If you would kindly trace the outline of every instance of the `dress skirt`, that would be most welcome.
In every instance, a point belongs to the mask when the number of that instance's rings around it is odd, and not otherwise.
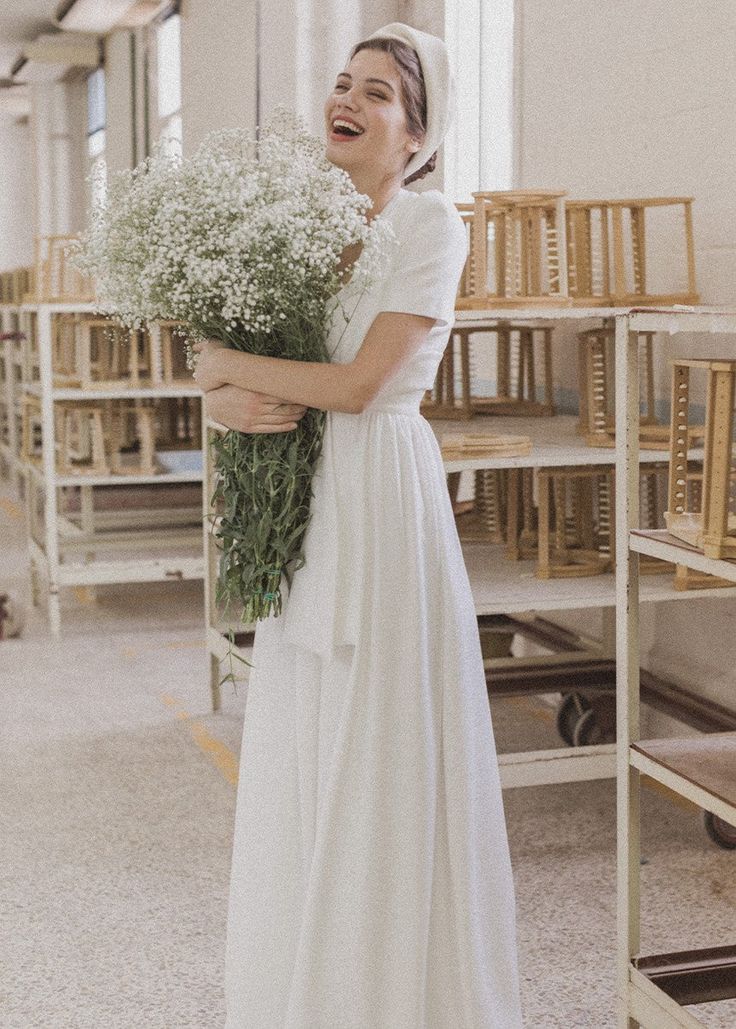
[[[246,703],[239,774],[226,945],[226,1029],[519,1029],[522,1025],[517,961],[514,889],[492,723],[475,612],[455,526],[439,449],[429,424],[412,409],[331,418],[325,435],[324,458],[314,484],[314,514],[306,539],[307,565],[296,573],[284,613],[257,623]],[[350,523],[342,553],[342,582],[325,551],[336,520]],[[343,604],[351,576],[356,605]],[[325,627],[318,644],[303,632],[317,633]],[[334,606],[353,612],[341,621]]]

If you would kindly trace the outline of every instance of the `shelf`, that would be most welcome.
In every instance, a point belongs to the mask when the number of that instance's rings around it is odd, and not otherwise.
[[[142,387],[135,388],[122,385],[118,388],[91,389],[71,388],[53,388],[50,393],[54,401],[118,399],[122,400],[135,399],[154,399],[188,397],[202,398],[202,391],[197,387],[180,386],[182,385]],[[40,383],[25,384],[24,388],[25,392],[40,398],[42,394]]]
[[[491,469],[533,467],[588,466],[602,464],[614,466],[616,458],[616,448],[588,447],[577,432],[578,418],[572,415],[556,415],[549,417],[528,418],[505,416],[479,416],[469,420],[427,419],[439,443],[446,433],[467,432],[472,425],[473,434],[486,431],[491,435],[501,434],[526,435],[532,440],[532,452],[528,455],[505,457],[481,456],[442,460],[447,472],[477,469]],[[640,452],[640,463],[645,464],[669,461],[669,450],[642,450]],[[692,448],[689,454],[691,460],[702,460],[703,448]]]
[[[630,537],[630,548],[637,553],[680,564],[697,571],[706,573],[734,582],[736,588],[736,561],[708,558],[697,549],[673,536],[666,530],[632,530]],[[722,596],[729,597],[733,596],[733,591],[729,588],[721,588],[717,590],[708,590],[707,593],[717,593]]]
[[[462,542],[462,547],[477,614],[512,614],[520,612],[608,608],[615,605],[615,573],[585,577],[542,580],[536,577],[536,561],[511,561],[506,559],[503,545],[469,542]],[[720,588],[679,591],[672,586],[673,575],[670,571],[659,574],[647,574],[640,577],[641,602],[663,602],[730,597],[736,595],[736,589]]]
[[[455,322],[465,327],[474,322],[485,323],[492,320],[512,320],[516,321],[545,320],[575,320],[597,318],[610,318],[630,311],[631,307],[574,307],[571,300],[569,305],[558,304],[549,306],[525,307],[521,306],[514,308],[491,307],[483,309],[460,309],[455,311]]]
[[[455,311],[455,323],[469,328],[473,322],[485,325],[488,321],[509,320],[552,320],[556,321],[611,318],[622,315],[629,315],[631,331],[693,332],[704,331],[729,333],[736,332],[736,312],[730,307],[695,305],[673,305],[669,307],[581,307],[557,305],[549,306],[508,308],[464,309]]]
[[[630,743],[630,763],[640,771],[692,801],[698,806],[712,812],[731,824],[736,824],[736,732],[710,733],[694,738],[650,739]]]
[[[64,563],[58,567],[58,582],[60,586],[130,583],[140,582],[197,580],[204,577],[204,562],[202,557],[178,557],[151,559],[139,558],[133,561],[95,561],[91,563]]]
[[[112,475],[104,476],[87,474],[71,475],[62,476],[57,474],[54,483],[56,487],[77,486],[133,485],[146,484],[175,483],[189,482],[196,483],[203,481],[203,471],[198,472],[190,471],[172,472],[149,475],[140,474]],[[42,468],[33,464],[26,464],[39,484],[45,487],[46,483]]]
[[[41,309],[47,310],[51,313],[99,313],[102,315],[96,302],[72,301],[55,301],[51,302],[34,301],[15,305],[10,305],[16,310],[26,313],[36,313]]]
[[[636,957],[632,965],[652,983],[680,1005],[687,1005],[721,1001],[736,997],[736,945],[732,944],[700,949]]]
[[[97,560],[90,562],[75,562],[51,563],[43,549],[33,538],[29,538],[28,544],[34,566],[47,580],[53,571],[56,588],[80,585],[104,585],[141,582],[197,580],[204,578],[204,561],[194,542],[187,548],[193,553],[144,557]]]
[[[736,333],[736,312],[731,308],[712,306],[698,306],[690,308],[682,307],[678,309],[638,308],[631,309],[629,316],[629,327],[631,331],[644,332],[660,332],[670,334],[690,332],[700,332],[729,334]]]

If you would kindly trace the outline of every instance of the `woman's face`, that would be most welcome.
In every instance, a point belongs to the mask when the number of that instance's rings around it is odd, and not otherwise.
[[[407,129],[406,116],[401,97],[401,79],[393,58],[384,51],[366,49],[358,52],[337,76],[334,87],[325,104],[326,141],[326,156],[331,162],[349,173],[358,170],[363,174],[374,169],[382,180],[387,173],[401,175],[408,160],[420,148],[421,140],[412,139]],[[339,124],[346,121],[353,128],[352,133]]]

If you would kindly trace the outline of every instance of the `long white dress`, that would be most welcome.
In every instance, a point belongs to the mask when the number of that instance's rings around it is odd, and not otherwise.
[[[418,194],[402,188],[378,216],[391,219],[399,243],[384,275],[367,290],[347,284],[333,315],[330,342],[333,361],[351,361],[378,311],[410,312],[438,319],[427,340],[361,415],[328,412],[323,447],[313,479],[312,516],[304,540],[306,564],[296,572],[280,616],[257,622],[247,695],[237,796],[226,948],[226,1029],[518,1029],[522,1026],[515,921],[515,897],[495,745],[473,600],[454,521],[439,445],[418,404],[432,384],[450,333],[457,285],[466,253],[464,228],[454,205],[436,190]]]

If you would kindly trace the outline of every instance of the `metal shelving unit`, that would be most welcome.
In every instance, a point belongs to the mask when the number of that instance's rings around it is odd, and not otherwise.
[[[531,680],[536,669],[559,666],[567,659],[601,669],[601,662],[608,662],[603,670],[612,680],[616,649],[615,618],[616,591],[613,573],[585,578],[538,580],[533,562],[506,562],[500,547],[484,543],[462,543],[479,624],[502,623],[503,617],[514,616],[513,629],[531,637],[545,634],[536,617],[539,613],[586,608],[601,611],[601,631],[599,640],[580,639],[567,652],[560,644],[551,655],[522,660]],[[520,457],[472,458],[444,461],[447,473],[486,468],[586,466],[616,462],[622,449],[588,448],[576,433],[576,417],[559,415],[549,418],[494,417],[490,423],[500,433],[523,433],[533,438],[532,454]],[[616,743],[602,743],[499,756],[502,783],[505,788],[612,777],[616,775]],[[584,319],[619,316],[629,308],[578,308],[540,307],[532,309],[457,312],[457,324],[473,322],[481,325],[503,318],[513,320]],[[216,569],[213,540],[205,525],[205,545],[207,577],[207,643],[211,661],[213,710],[220,707],[218,662],[227,652],[226,626],[220,624],[213,600]],[[679,601],[692,598],[656,576],[646,579],[642,592],[642,601]],[[488,658],[485,664],[492,692],[511,663],[522,664],[514,658]],[[468,421],[428,419],[439,441],[445,433],[468,430]],[[255,626],[238,625],[240,656],[247,656]],[[661,450],[638,452],[637,463],[660,463],[666,456]],[[207,442],[203,446],[206,482],[211,474]],[[722,589],[697,591],[701,597],[724,594]],[[673,710],[673,716],[685,713],[686,705]],[[555,692],[554,683],[549,683],[545,692]],[[212,422],[204,434],[218,429]],[[537,685],[525,692],[543,692]],[[692,450],[694,459],[703,451]],[[205,505],[205,518],[211,513]]]
[[[0,383],[0,425],[2,429],[0,436],[0,469],[5,477],[10,481],[18,495],[22,495],[24,488],[24,467],[20,457],[20,435],[21,401],[23,387],[25,358],[24,344],[22,340],[7,339],[0,342],[0,365],[2,372]],[[20,332],[20,316],[17,306],[10,304],[0,304],[0,331],[3,335]]]
[[[618,953],[618,1024],[622,1029],[686,1027],[693,1029],[704,1024],[685,1006],[736,997],[736,943],[675,953],[642,955],[640,951],[640,778],[643,773],[731,825],[736,825],[736,731],[710,732],[688,738],[640,739],[639,605],[645,598],[645,588],[639,577],[639,555],[650,555],[734,582],[734,589],[718,589],[719,598],[733,601],[736,584],[736,562],[710,559],[663,531],[639,530],[638,435],[634,429],[639,408],[639,356],[636,332],[651,331],[669,336],[686,332],[736,334],[736,312],[704,307],[687,310],[655,310],[633,309],[616,317],[616,431],[619,444],[617,455],[617,551],[620,556],[616,571],[617,665]],[[694,601],[704,594],[697,591],[687,595]]]
[[[156,399],[178,397],[202,398],[200,390],[195,386],[107,387],[101,389],[55,388],[52,364],[52,318],[59,313],[94,313],[96,309],[93,303],[41,303],[19,305],[20,324],[26,323],[26,333],[35,345],[26,349],[23,392],[40,400],[42,453],[40,466],[26,462],[26,518],[34,604],[40,601],[42,581],[46,586],[49,620],[52,633],[58,636],[61,624],[59,594],[61,587],[203,578],[204,568],[200,547],[199,499],[195,507],[163,511],[146,507],[130,510],[96,510],[93,492],[100,487],[124,486],[131,488],[202,482],[202,469],[146,474],[61,474],[57,471],[54,405],[63,401]],[[72,517],[60,510],[60,492],[73,488],[79,489],[79,511]],[[38,378],[35,382],[34,362],[38,363]]]

